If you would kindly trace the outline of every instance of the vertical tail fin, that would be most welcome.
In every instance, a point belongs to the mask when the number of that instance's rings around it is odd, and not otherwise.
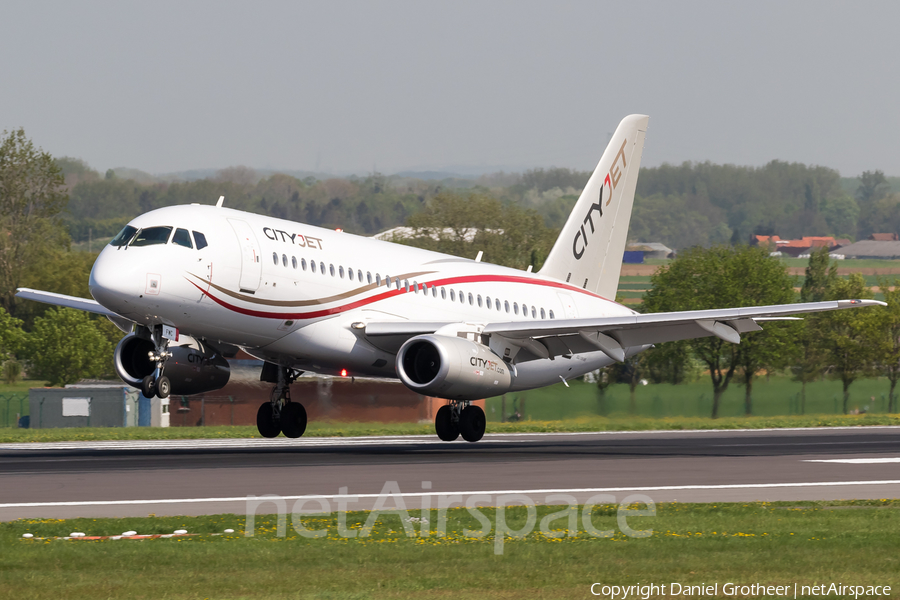
[[[615,297],[627,236],[638,174],[649,117],[642,115],[629,115],[622,120],[563,228],[547,259],[539,273],[591,291],[611,300]]]

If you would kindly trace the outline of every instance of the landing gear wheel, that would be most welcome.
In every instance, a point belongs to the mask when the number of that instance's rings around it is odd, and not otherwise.
[[[459,437],[460,431],[458,425],[452,421],[452,410],[449,405],[445,405],[438,410],[435,419],[435,430],[440,440],[449,442],[455,440]]]
[[[168,398],[171,390],[171,384],[169,378],[165,376],[161,376],[156,383],[156,393],[159,398],[163,399]]]
[[[281,429],[285,436],[289,438],[298,438],[302,436],[305,431],[307,424],[307,414],[302,404],[295,402],[290,402],[283,407],[281,413]]]
[[[486,429],[486,420],[484,411],[479,407],[475,405],[470,405],[464,408],[460,414],[459,423],[459,431],[464,439],[469,442],[478,442],[483,436]]]
[[[156,387],[153,375],[146,375],[142,381],[141,391],[144,396],[148,398],[152,398],[155,394],[156,390]]]
[[[265,402],[260,407],[257,413],[257,427],[260,434],[264,437],[269,438],[273,438],[277,437],[281,430],[280,422],[274,419],[273,410],[271,403]]]

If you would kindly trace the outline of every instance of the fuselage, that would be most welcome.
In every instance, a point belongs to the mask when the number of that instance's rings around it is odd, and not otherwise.
[[[323,373],[395,377],[395,355],[374,345],[363,334],[365,324],[397,321],[478,324],[614,316],[635,314],[633,310],[567,283],[532,273],[241,211],[206,205],[164,207],[135,218],[117,240],[103,249],[91,272],[90,291],[99,304],[141,325],[167,324],[190,336],[241,347],[254,356],[289,367]],[[578,354],[565,364],[547,360],[530,361],[527,369],[520,368],[515,389],[536,387],[581,374],[613,362],[601,351]]]

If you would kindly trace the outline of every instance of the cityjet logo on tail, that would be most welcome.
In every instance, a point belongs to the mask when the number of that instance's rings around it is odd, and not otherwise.
[[[589,225],[591,234],[595,233],[595,226],[593,220],[593,212],[599,212],[599,218],[603,216],[603,204],[604,189],[608,190],[605,205],[609,205],[611,201],[613,192],[620,180],[624,169],[627,165],[624,152],[628,140],[625,139],[617,154],[609,171],[606,176],[600,189],[598,201],[591,204],[583,221],[573,240],[573,254],[576,260],[580,260],[584,254],[588,241],[585,225]],[[621,158],[621,167],[618,165]]]

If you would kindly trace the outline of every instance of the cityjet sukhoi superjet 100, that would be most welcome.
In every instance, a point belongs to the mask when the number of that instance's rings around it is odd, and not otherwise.
[[[290,394],[290,384],[303,372],[398,378],[413,391],[449,401],[437,413],[434,426],[440,439],[477,441],[485,434],[485,414],[472,400],[558,383],[632,356],[655,343],[713,336],[739,344],[740,334],[760,330],[758,322],[803,313],[880,304],[868,299],[650,314],[641,314],[614,302],[648,121],[647,116],[631,115],[620,123],[542,268],[532,273],[226,208],[221,204],[165,207],[136,217],[101,251],[90,276],[91,300],[21,289],[18,296],[105,315],[127,333],[115,350],[115,368],[123,380],[150,396],[187,395],[222,388],[229,378],[228,359],[240,349],[264,361],[260,379],[275,384],[270,400],[259,407],[257,422],[261,435],[299,437],[306,429],[306,410]]]

